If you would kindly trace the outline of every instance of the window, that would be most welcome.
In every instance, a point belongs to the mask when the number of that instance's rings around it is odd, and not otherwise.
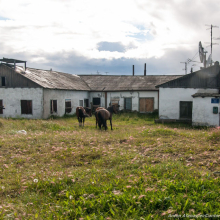
[[[72,111],[71,104],[71,99],[66,99],[65,102],[65,113],[70,113]]]
[[[21,100],[21,114],[32,114],[32,100]]]
[[[6,77],[1,77],[1,86],[6,86]]]
[[[93,98],[93,105],[100,105],[100,98]]]
[[[79,106],[83,107],[83,100],[79,100]]]
[[[57,100],[50,100],[50,110],[51,114],[56,113],[57,113]]]
[[[132,98],[124,98],[124,109],[127,110],[132,110]]]
[[[89,99],[84,99],[84,107],[89,107]]]
[[[3,114],[3,100],[0,100],[0,114]]]
[[[182,101],[180,101],[180,119],[192,119],[192,102]]]

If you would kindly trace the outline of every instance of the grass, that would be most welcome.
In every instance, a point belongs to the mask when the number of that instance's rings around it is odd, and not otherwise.
[[[86,118],[85,127],[79,127],[76,117],[67,117],[44,120],[6,119],[0,119],[0,219],[147,219],[170,219],[178,216],[191,215],[191,219],[201,219],[203,215],[220,215],[220,180],[218,175],[220,159],[220,130],[211,128],[194,128],[188,125],[180,124],[154,124],[154,116],[134,113],[125,113],[113,116],[113,130],[101,131],[95,128],[95,118]],[[19,130],[25,130],[27,134],[18,133]]]

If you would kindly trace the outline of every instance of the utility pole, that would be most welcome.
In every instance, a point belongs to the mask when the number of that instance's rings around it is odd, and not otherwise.
[[[213,46],[212,39],[212,28],[218,28],[218,26],[213,26],[212,24],[210,25],[206,25],[204,26],[209,26],[211,27],[205,30],[207,30],[211,29],[211,66],[212,64],[212,44]]]
[[[182,70],[185,70],[185,74],[187,74],[187,62],[179,62],[181,63],[185,63],[185,69]]]

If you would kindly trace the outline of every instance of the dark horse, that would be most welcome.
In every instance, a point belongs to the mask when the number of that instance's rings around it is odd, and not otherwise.
[[[111,130],[113,130],[112,127],[112,116],[113,112],[117,114],[117,109],[116,105],[112,105],[110,108],[109,106],[107,110],[105,109],[101,109],[97,111],[97,114],[98,124],[101,131],[101,128],[102,124],[104,128],[105,126],[105,130],[107,129],[107,125],[106,120],[110,120]]]
[[[96,127],[97,129],[98,119],[98,111],[101,109],[106,109],[103,107],[99,107],[95,109],[97,110],[95,112],[96,122]]]
[[[85,110],[87,114],[91,117],[92,116],[92,112],[91,108],[87,107],[84,107]]]
[[[79,126],[82,125],[82,121],[83,123],[83,125],[84,127],[85,117],[89,117],[89,116],[86,112],[86,110],[82,107],[77,107],[76,110],[76,114],[79,122]],[[91,117],[91,113],[90,111],[90,115]]]

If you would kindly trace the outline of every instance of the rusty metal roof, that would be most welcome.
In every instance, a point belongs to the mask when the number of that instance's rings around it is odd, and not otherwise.
[[[90,91],[89,87],[80,77],[76,75],[59,72],[50,70],[45,70],[30,68],[27,67],[25,72],[22,67],[20,67],[16,66],[16,72],[20,74],[44,88],[52,89],[73,90]]]
[[[88,85],[91,89],[93,91],[126,91],[131,90],[138,91],[155,90],[159,90],[155,86],[169,81],[181,77],[181,75],[157,75],[137,76],[113,75],[80,75],[81,79],[83,79]]]

